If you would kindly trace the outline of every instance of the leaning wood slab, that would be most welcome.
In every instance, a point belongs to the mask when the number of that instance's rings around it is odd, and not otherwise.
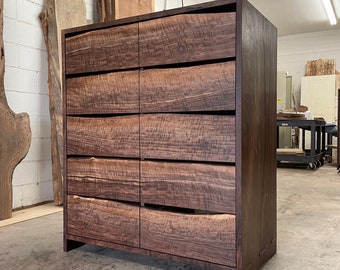
[[[51,126],[51,147],[52,169],[53,185],[54,201],[55,205],[63,205],[63,164],[62,160],[63,154],[62,139],[63,141],[62,131],[63,127],[62,116],[62,82],[61,75],[62,77],[61,55],[62,57],[60,34],[62,29],[87,24],[86,15],[86,8],[83,0],[66,0],[62,1],[58,0],[47,0],[46,7],[40,15],[40,19],[44,35],[48,56],[48,69],[49,75],[48,79],[49,89],[50,114]]]
[[[99,22],[104,22],[129,17],[147,13],[150,13],[154,11],[154,0],[137,0],[139,1],[133,0],[96,0],[97,4],[97,13]]]
[[[15,168],[26,155],[29,149],[31,141],[31,134],[29,116],[27,113],[23,113],[17,114],[12,111],[8,105],[4,87],[5,58],[4,57],[3,30],[3,0],[0,0],[0,23],[1,27],[0,32],[0,44],[2,55],[1,53],[0,66],[0,220],[9,219],[12,215],[13,196],[12,193],[12,177]]]

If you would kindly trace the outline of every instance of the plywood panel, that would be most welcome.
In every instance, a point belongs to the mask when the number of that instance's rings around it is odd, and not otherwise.
[[[154,0],[115,0],[115,19],[119,19],[143,14],[150,13],[154,11]]]
[[[323,117],[327,122],[331,122],[335,123],[337,118],[336,105],[336,98],[337,94],[336,83],[336,75],[323,75],[321,76],[309,76],[301,78],[301,105],[304,105],[308,107],[309,111],[311,111],[314,117]]]

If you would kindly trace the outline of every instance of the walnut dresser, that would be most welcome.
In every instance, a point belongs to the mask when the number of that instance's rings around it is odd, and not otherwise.
[[[257,269],[276,253],[276,28],[246,1],[232,0],[219,0],[193,6],[65,30],[63,34],[64,126],[64,171],[65,187],[64,218],[64,247],[66,251],[87,243],[199,266],[205,269]]]

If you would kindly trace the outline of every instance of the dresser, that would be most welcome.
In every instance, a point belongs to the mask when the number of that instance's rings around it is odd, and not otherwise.
[[[64,177],[64,250],[68,251],[87,243],[199,266],[205,269],[257,269],[276,253],[276,37],[276,28],[246,1],[219,0],[198,5],[70,29],[63,31]]]

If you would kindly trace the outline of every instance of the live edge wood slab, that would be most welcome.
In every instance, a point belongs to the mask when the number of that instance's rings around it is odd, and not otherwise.
[[[31,142],[31,132],[29,115],[26,113],[21,113],[17,114],[12,111],[8,104],[4,87],[5,59],[3,37],[3,0],[0,0],[0,46],[1,50],[0,61],[0,220],[8,219],[12,217],[13,199],[13,193],[12,180],[14,169],[26,155],[28,153]]]
[[[245,0],[219,0],[198,5],[70,29],[63,31],[64,129],[64,176],[66,180],[64,201],[64,250],[68,251],[85,243],[94,244],[199,266],[208,269],[259,269],[276,251],[276,28]]]

